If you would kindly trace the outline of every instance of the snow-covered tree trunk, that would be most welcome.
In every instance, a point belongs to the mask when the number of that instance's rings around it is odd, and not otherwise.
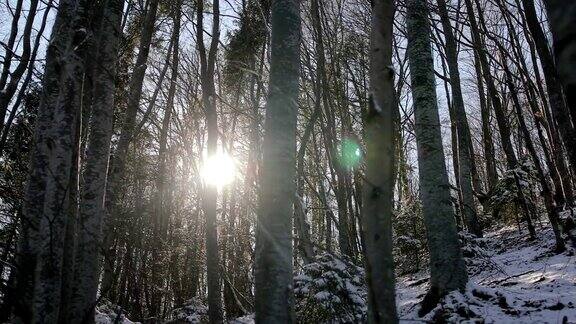
[[[292,254],[292,233],[293,199],[295,192],[296,145],[296,132],[298,103],[300,62],[299,51],[301,37],[300,0],[272,0],[272,33],[270,78],[266,111],[261,180],[261,197],[257,228],[255,276],[255,300],[256,322],[261,323],[293,323],[292,290],[293,275]]]
[[[415,118],[415,126],[418,156],[420,191],[423,206],[424,222],[426,227],[430,257],[430,290],[424,303],[423,309],[428,306],[433,307],[439,297],[453,290],[464,288],[468,280],[466,269],[460,248],[453,207],[450,201],[450,189],[443,150],[434,74],[434,63],[430,43],[430,23],[428,17],[429,13],[426,1],[418,0],[408,0],[407,5],[407,25],[408,45],[407,52],[410,68],[412,96],[414,104]]]
[[[462,197],[462,210],[465,222],[469,232],[478,236],[482,236],[482,229],[479,222],[474,197],[474,190],[479,191],[481,190],[477,175],[469,124],[467,119],[462,92],[458,60],[457,46],[450,21],[445,0],[437,0],[439,13],[443,28],[445,40],[446,57],[449,69],[451,90],[452,90],[452,102],[455,111],[456,119],[451,122],[456,123],[458,142],[458,155],[459,165],[457,177],[459,178],[459,185]]]
[[[98,35],[96,41],[98,51],[96,56],[96,61],[92,108],[92,113],[89,123],[89,133],[83,177],[84,183],[82,187],[78,225],[78,239],[76,256],[73,294],[69,322],[74,323],[86,323],[93,322],[99,278],[101,267],[100,250],[102,246],[102,233],[107,173],[110,154],[110,144],[113,128],[115,80],[119,43],[121,35],[120,25],[123,8],[123,0],[110,0],[103,10],[101,26],[97,26]]]
[[[371,100],[368,113],[365,119],[366,167],[362,198],[362,223],[369,304],[369,323],[394,323],[398,321],[396,311],[394,265],[392,253],[392,228],[393,194],[395,172],[394,168],[397,112],[394,84],[394,71],[392,66],[393,22],[395,9],[393,0],[377,0],[372,3],[370,73],[370,84]]]

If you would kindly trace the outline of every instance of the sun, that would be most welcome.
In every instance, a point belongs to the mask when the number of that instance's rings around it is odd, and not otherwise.
[[[235,180],[237,174],[236,163],[234,159],[228,153],[219,152],[211,156],[208,156],[204,161],[201,170],[202,179],[209,185],[215,186],[219,189],[231,183]]]

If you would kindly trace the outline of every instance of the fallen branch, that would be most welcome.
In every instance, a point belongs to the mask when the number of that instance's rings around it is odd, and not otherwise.
[[[514,278],[520,277],[527,274],[532,273],[538,271],[536,270],[529,270],[522,273],[517,274],[509,276],[505,278],[493,281],[488,283],[488,285],[499,284],[503,282],[507,281]],[[481,284],[482,284],[482,282],[478,283]]]

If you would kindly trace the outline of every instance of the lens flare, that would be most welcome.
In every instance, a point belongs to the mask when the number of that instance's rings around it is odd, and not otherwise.
[[[221,188],[233,182],[236,178],[237,172],[235,160],[229,155],[223,152],[219,152],[214,155],[210,156],[205,159],[201,169],[201,174],[202,178],[207,184]]]
[[[344,169],[348,170],[352,170],[356,169],[360,165],[362,158],[362,151],[360,146],[355,140],[348,138],[344,138],[340,143],[338,147],[338,160],[340,164]]]

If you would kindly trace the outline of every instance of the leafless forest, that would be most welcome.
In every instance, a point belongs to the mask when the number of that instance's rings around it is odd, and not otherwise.
[[[459,323],[576,323],[576,1],[567,0],[2,0],[0,4],[0,323]]]

